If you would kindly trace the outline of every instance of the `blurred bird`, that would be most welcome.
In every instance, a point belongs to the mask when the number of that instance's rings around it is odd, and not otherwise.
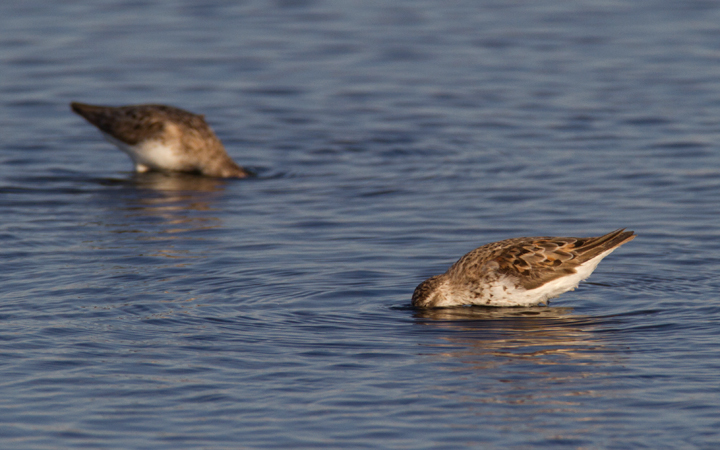
[[[107,140],[115,145],[130,156],[137,172],[157,171],[193,173],[211,177],[230,178],[242,178],[252,175],[249,171],[239,166],[229,157],[220,141],[201,115],[197,115],[175,107],[151,104],[133,105],[116,107],[91,105],[73,102],[70,108],[99,129]]]

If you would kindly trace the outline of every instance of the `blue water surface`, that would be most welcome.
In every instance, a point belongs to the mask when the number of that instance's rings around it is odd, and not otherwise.
[[[154,1],[115,0],[58,2],[33,0],[0,3],[0,440],[12,449],[180,449],[293,448],[712,449],[720,447],[720,227],[720,3],[705,1],[372,1],[287,0],[227,2],[218,0]],[[607,257],[588,281],[542,308],[462,308],[422,311],[408,307],[414,286],[483,243],[519,236],[595,236],[622,227],[633,229],[639,237]],[[68,108],[70,100],[101,104],[166,103],[205,115],[235,160],[259,173],[254,179],[230,180],[134,173],[129,159]]]

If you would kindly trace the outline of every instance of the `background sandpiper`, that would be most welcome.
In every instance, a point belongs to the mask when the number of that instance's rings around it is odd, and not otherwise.
[[[229,157],[220,141],[201,115],[197,115],[181,109],[165,105],[147,104],[115,107],[90,105],[74,102],[71,105],[72,110],[97,127],[109,142],[114,144],[131,157],[137,172],[157,171],[194,173],[212,177],[233,178],[243,178],[251,175],[249,171],[239,166]]]

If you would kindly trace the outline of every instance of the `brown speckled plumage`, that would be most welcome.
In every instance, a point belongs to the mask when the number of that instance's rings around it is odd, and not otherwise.
[[[469,304],[493,306],[524,306],[546,302],[550,298],[572,289],[592,272],[601,259],[616,248],[635,238],[633,232],[620,229],[602,236],[585,238],[567,237],[528,237],[509,239],[485,245],[468,253],[451,266],[446,273],[432,277],[422,283],[415,289],[412,299],[413,306],[424,307],[455,306]]]
[[[138,171],[154,170],[196,173],[211,177],[234,178],[248,177],[250,172],[234,163],[227,154],[221,142],[201,115],[197,115],[172,106],[149,104],[122,106],[118,107],[98,106],[72,102],[71,109],[97,127],[106,137],[129,155],[133,160]]]

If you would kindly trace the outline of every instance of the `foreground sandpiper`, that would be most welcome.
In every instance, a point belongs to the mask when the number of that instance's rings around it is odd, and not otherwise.
[[[550,299],[577,287],[579,283],[590,275],[604,257],[623,244],[635,238],[634,232],[620,229],[602,236],[585,238],[565,237],[526,237],[509,239],[485,245],[474,250],[462,257],[443,274],[432,277],[418,285],[413,294],[412,306],[426,308],[468,305],[497,306],[529,306],[545,303]]]
[[[150,104],[134,105],[115,107],[91,105],[73,102],[70,108],[99,129],[108,141],[114,144],[131,157],[137,172],[157,171],[194,173],[211,177],[232,178],[243,178],[251,175],[249,171],[237,165],[227,154],[220,140],[205,121],[203,116],[170,106]]]

